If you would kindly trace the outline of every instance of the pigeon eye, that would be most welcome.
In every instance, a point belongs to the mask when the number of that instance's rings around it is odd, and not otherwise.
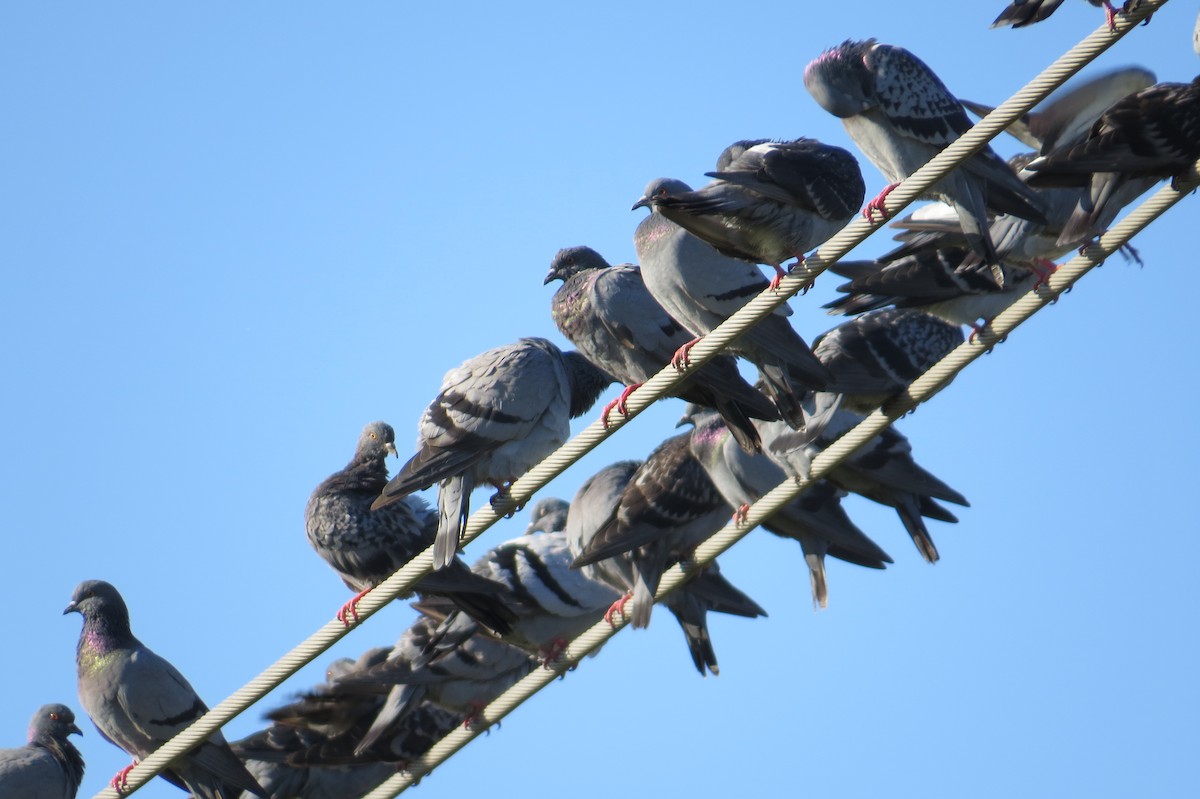
[[[56,713],[51,712],[53,713],[48,714],[50,719],[55,721],[59,720],[59,715]]]
[[[375,433],[373,432],[372,431],[369,435],[372,440],[376,439],[377,437]]]

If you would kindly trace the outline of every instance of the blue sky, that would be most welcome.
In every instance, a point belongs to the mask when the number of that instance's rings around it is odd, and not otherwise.
[[[588,243],[614,262],[633,259],[634,199],[660,174],[700,183],[719,151],[736,138],[806,135],[850,147],[841,125],[810,100],[799,78],[809,59],[844,39],[872,36],[916,51],[959,96],[996,104],[1103,20],[1089,4],[1067,2],[1051,20],[1021,32],[986,28],[1003,3],[859,3],[633,4],[405,8],[400,5],[8,5],[0,9],[0,80],[4,291],[0,293],[5,422],[0,428],[7,554],[0,562],[0,602],[7,612],[0,746],[15,746],[38,705],[59,700],[77,709],[73,656],[79,620],[59,616],[79,580],[109,579],[130,602],[134,632],[183,671],[213,705],[326,622],[349,594],[306,544],[301,513],[311,488],[348,460],[362,424],[382,418],[398,428],[402,453],[444,372],[470,355],[526,335],[557,336],[541,280],[559,247]],[[422,783],[422,796],[487,789],[497,797],[568,789],[583,797],[659,791],[713,797],[754,789],[828,796],[1178,795],[1193,784],[1197,709],[1195,464],[1200,430],[1186,403],[1197,390],[1188,299],[1200,293],[1191,230],[1197,201],[1190,197],[1137,240],[1145,268],[1114,258],[902,424],[921,462],[972,499],[956,526],[933,524],[942,562],[924,565],[892,512],[854,499],[847,510],[897,561],[884,573],[831,564],[829,610],[813,612],[798,547],[756,532],[721,559],[726,573],[770,611],[769,620],[713,620],[721,677],[699,679],[665,614],[646,632],[628,631]],[[1143,63],[1165,80],[1190,81],[1198,67],[1189,43],[1196,6],[1176,1],[1100,59],[1099,68]],[[673,430],[681,405],[661,402],[544,491],[567,497],[606,462],[645,455]],[[394,640],[413,613],[390,607],[226,730],[234,738],[259,728],[261,711],[316,681],[328,660]],[[87,774],[79,796],[92,796],[129,759],[83,722]],[[831,275],[794,303],[796,328],[809,339],[837,322],[818,310],[839,281]],[[524,531],[524,515],[493,528],[467,555]],[[182,796],[160,780],[139,796]],[[885,180],[863,159],[869,194]],[[856,255],[882,252],[887,235],[867,241]]]

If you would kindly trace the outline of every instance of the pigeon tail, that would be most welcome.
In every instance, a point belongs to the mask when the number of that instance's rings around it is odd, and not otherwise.
[[[828,593],[823,553],[805,553],[804,557],[808,567],[813,598],[815,608],[822,609],[827,608],[828,600]]]
[[[359,756],[370,749],[381,737],[389,732],[398,721],[407,715],[423,700],[426,690],[423,686],[407,685],[402,684],[393,686],[380,710],[354,751]]]
[[[434,544],[433,569],[441,569],[447,567],[454,559],[459,547],[459,542],[469,514],[469,498],[474,486],[474,481],[468,474],[446,478],[439,485],[438,501],[439,511],[439,524]]]
[[[912,495],[907,495],[904,501],[896,505],[896,511],[918,550],[925,561],[931,564],[936,563],[940,557],[937,549],[923,521],[918,503]]]

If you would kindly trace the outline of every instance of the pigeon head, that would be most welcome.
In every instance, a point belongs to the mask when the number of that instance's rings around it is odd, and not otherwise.
[[[533,507],[530,513],[530,523],[525,534],[537,532],[556,532],[565,530],[569,507],[567,502],[559,498],[547,498],[538,501]]]
[[[126,604],[116,588],[109,583],[101,580],[90,580],[80,583],[74,590],[71,601],[63,611],[64,615],[73,612],[78,612],[87,620],[98,618],[123,619],[128,625],[128,612]]]
[[[871,74],[866,68],[865,59],[875,44],[874,38],[857,42],[848,40],[840,45],[825,51],[806,66],[803,78],[805,86],[818,104],[828,112],[840,118],[852,117],[863,112],[872,106],[873,82]]]
[[[590,270],[608,269],[611,265],[595,250],[586,246],[576,246],[560,249],[551,262],[550,270],[544,280],[544,286],[557,279],[565,281],[575,275]]]
[[[690,192],[692,187],[682,181],[670,178],[657,178],[649,183],[645,188],[643,196],[632,206],[631,211],[641,207],[654,207],[659,200],[677,193]]]
[[[74,734],[82,735],[82,731],[75,723],[75,717],[73,713],[67,706],[60,704],[48,704],[41,707],[33,717],[28,730],[28,740],[32,743],[37,743],[41,741],[66,741],[68,735]]]
[[[394,455],[398,454],[394,443],[395,439],[394,429],[388,424],[381,421],[376,421],[366,425],[362,432],[357,445],[356,454],[361,459],[373,459],[377,458],[381,460],[389,454]]]

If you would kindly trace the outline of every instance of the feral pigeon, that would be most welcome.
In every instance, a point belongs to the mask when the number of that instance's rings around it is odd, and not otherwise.
[[[547,533],[565,530],[567,521],[569,508],[569,503],[557,497],[552,497],[539,500],[531,508],[529,513],[530,521],[525,534],[531,534],[537,532]]]
[[[569,420],[585,413],[612,379],[575,352],[563,352],[543,338],[524,338],[515,343],[488,350],[446,373],[440,392],[423,413],[418,429],[417,453],[402,467],[371,506],[377,510],[438,482],[439,521],[433,558],[435,570],[452,563],[469,514],[469,496],[478,484],[489,483],[503,489],[564,443],[570,435]]]
[[[27,744],[19,748],[0,749],[0,796],[24,799],[75,799],[84,771],[82,756],[68,738],[70,734],[82,734],[70,709],[60,704],[48,704],[41,707],[32,718],[28,729]]]
[[[1081,142],[1067,144],[1031,162],[1026,168],[1035,173],[1028,181],[1032,187],[1084,186],[1089,187],[1062,235],[1067,239],[1079,229],[1096,230],[1098,222],[1129,182],[1141,179],[1176,178],[1192,166],[1200,156],[1200,76],[1189,83],[1160,83],[1127,96],[1106,110]]]
[[[348,587],[360,593],[337,614],[346,623],[348,614],[357,617],[356,604],[361,597],[434,542],[439,519],[418,496],[409,496],[373,511],[372,505],[380,496],[388,480],[385,457],[395,452],[393,427],[380,421],[364,426],[351,463],[322,482],[312,494],[305,509],[305,522],[308,539],[315,550],[342,578]],[[497,595],[504,588],[473,574],[463,562],[452,557],[449,567],[426,575],[413,588],[419,593],[445,596],[486,626],[503,634],[514,617]]]
[[[825,481],[820,481],[763,522],[762,526],[777,536],[796,540],[801,546],[809,573],[814,605],[827,607],[828,595],[824,558],[826,554],[871,568],[883,569],[892,559],[856,526],[840,506],[841,492]],[[726,501],[740,512],[788,479],[786,472],[765,455],[752,455],[730,445],[731,439],[721,420],[710,413],[693,409],[683,419],[695,425],[689,439],[690,450]]]
[[[963,106],[924,62],[905,49],[877,43],[875,39],[848,41],[821,54],[806,67],[803,80],[813,98],[827,111],[842,119],[850,137],[893,184],[866,206],[866,213],[884,210],[883,200],[899,181],[904,180],[971,127]],[[988,210],[1044,222],[1040,200],[990,147],[985,146],[931,187],[930,193],[954,206],[971,247],[991,266],[1000,261],[988,231]]]
[[[739,259],[727,258],[656,211],[654,198],[662,189],[672,193],[691,190],[684,183],[669,179],[651,181],[638,205],[649,204],[653,211],[639,225],[635,233],[635,243],[646,288],[670,316],[682,324],[694,336],[704,336],[770,286],[757,267]],[[792,311],[785,303],[730,344],[730,352],[744,356],[759,368],[765,389],[787,422],[798,429],[806,424],[799,404],[808,389],[824,389],[829,379],[828,372],[786,320]],[[686,344],[679,354],[686,360]]]
[[[1049,17],[1062,4],[1063,0],[1013,0],[992,23],[991,28],[1006,27],[1019,28],[1039,22]],[[1115,17],[1118,12],[1109,0],[1087,0],[1092,6],[1105,8],[1106,20],[1110,30],[1115,30]]]
[[[143,645],[131,632],[127,606],[113,585],[97,579],[79,583],[63,613],[78,612],[84,617],[77,650],[78,689],[81,702],[103,737],[139,760],[146,757],[209,710],[177,668]],[[175,760],[160,776],[200,799],[236,799],[244,790],[260,797],[268,796],[232,752],[219,730],[190,752]],[[113,777],[112,786],[122,791],[131,765]]]
[[[668,315],[648,291],[637,266],[629,264],[612,266],[592,248],[577,246],[558,251],[544,282],[563,280],[552,301],[552,316],[559,329],[590,362],[629,387],[612,406],[624,413],[624,401],[632,390],[669,365],[674,354],[693,338],[686,329]],[[759,450],[758,434],[750,419],[779,419],[779,413],[771,402],[743,379],[732,356],[718,355],[673,389],[676,397],[718,410],[747,450]]]
[[[276,725],[231,743],[232,750],[244,760],[248,770],[270,796],[289,799],[340,799],[363,796],[396,773],[395,767],[385,762],[365,762],[354,765],[296,765],[291,762],[292,757],[329,743],[325,737],[305,729]],[[252,794],[244,793],[241,799],[251,799]]]
[[[695,191],[674,191],[662,183],[652,200],[660,213],[717,249],[723,255],[772,266],[776,270],[775,287],[784,274],[780,264],[795,257],[802,263],[805,253],[816,247],[851,221],[863,203],[865,187],[857,160],[846,150],[803,137],[792,141],[749,140],[735,143],[720,160],[718,171],[705,173],[715,181]]]

